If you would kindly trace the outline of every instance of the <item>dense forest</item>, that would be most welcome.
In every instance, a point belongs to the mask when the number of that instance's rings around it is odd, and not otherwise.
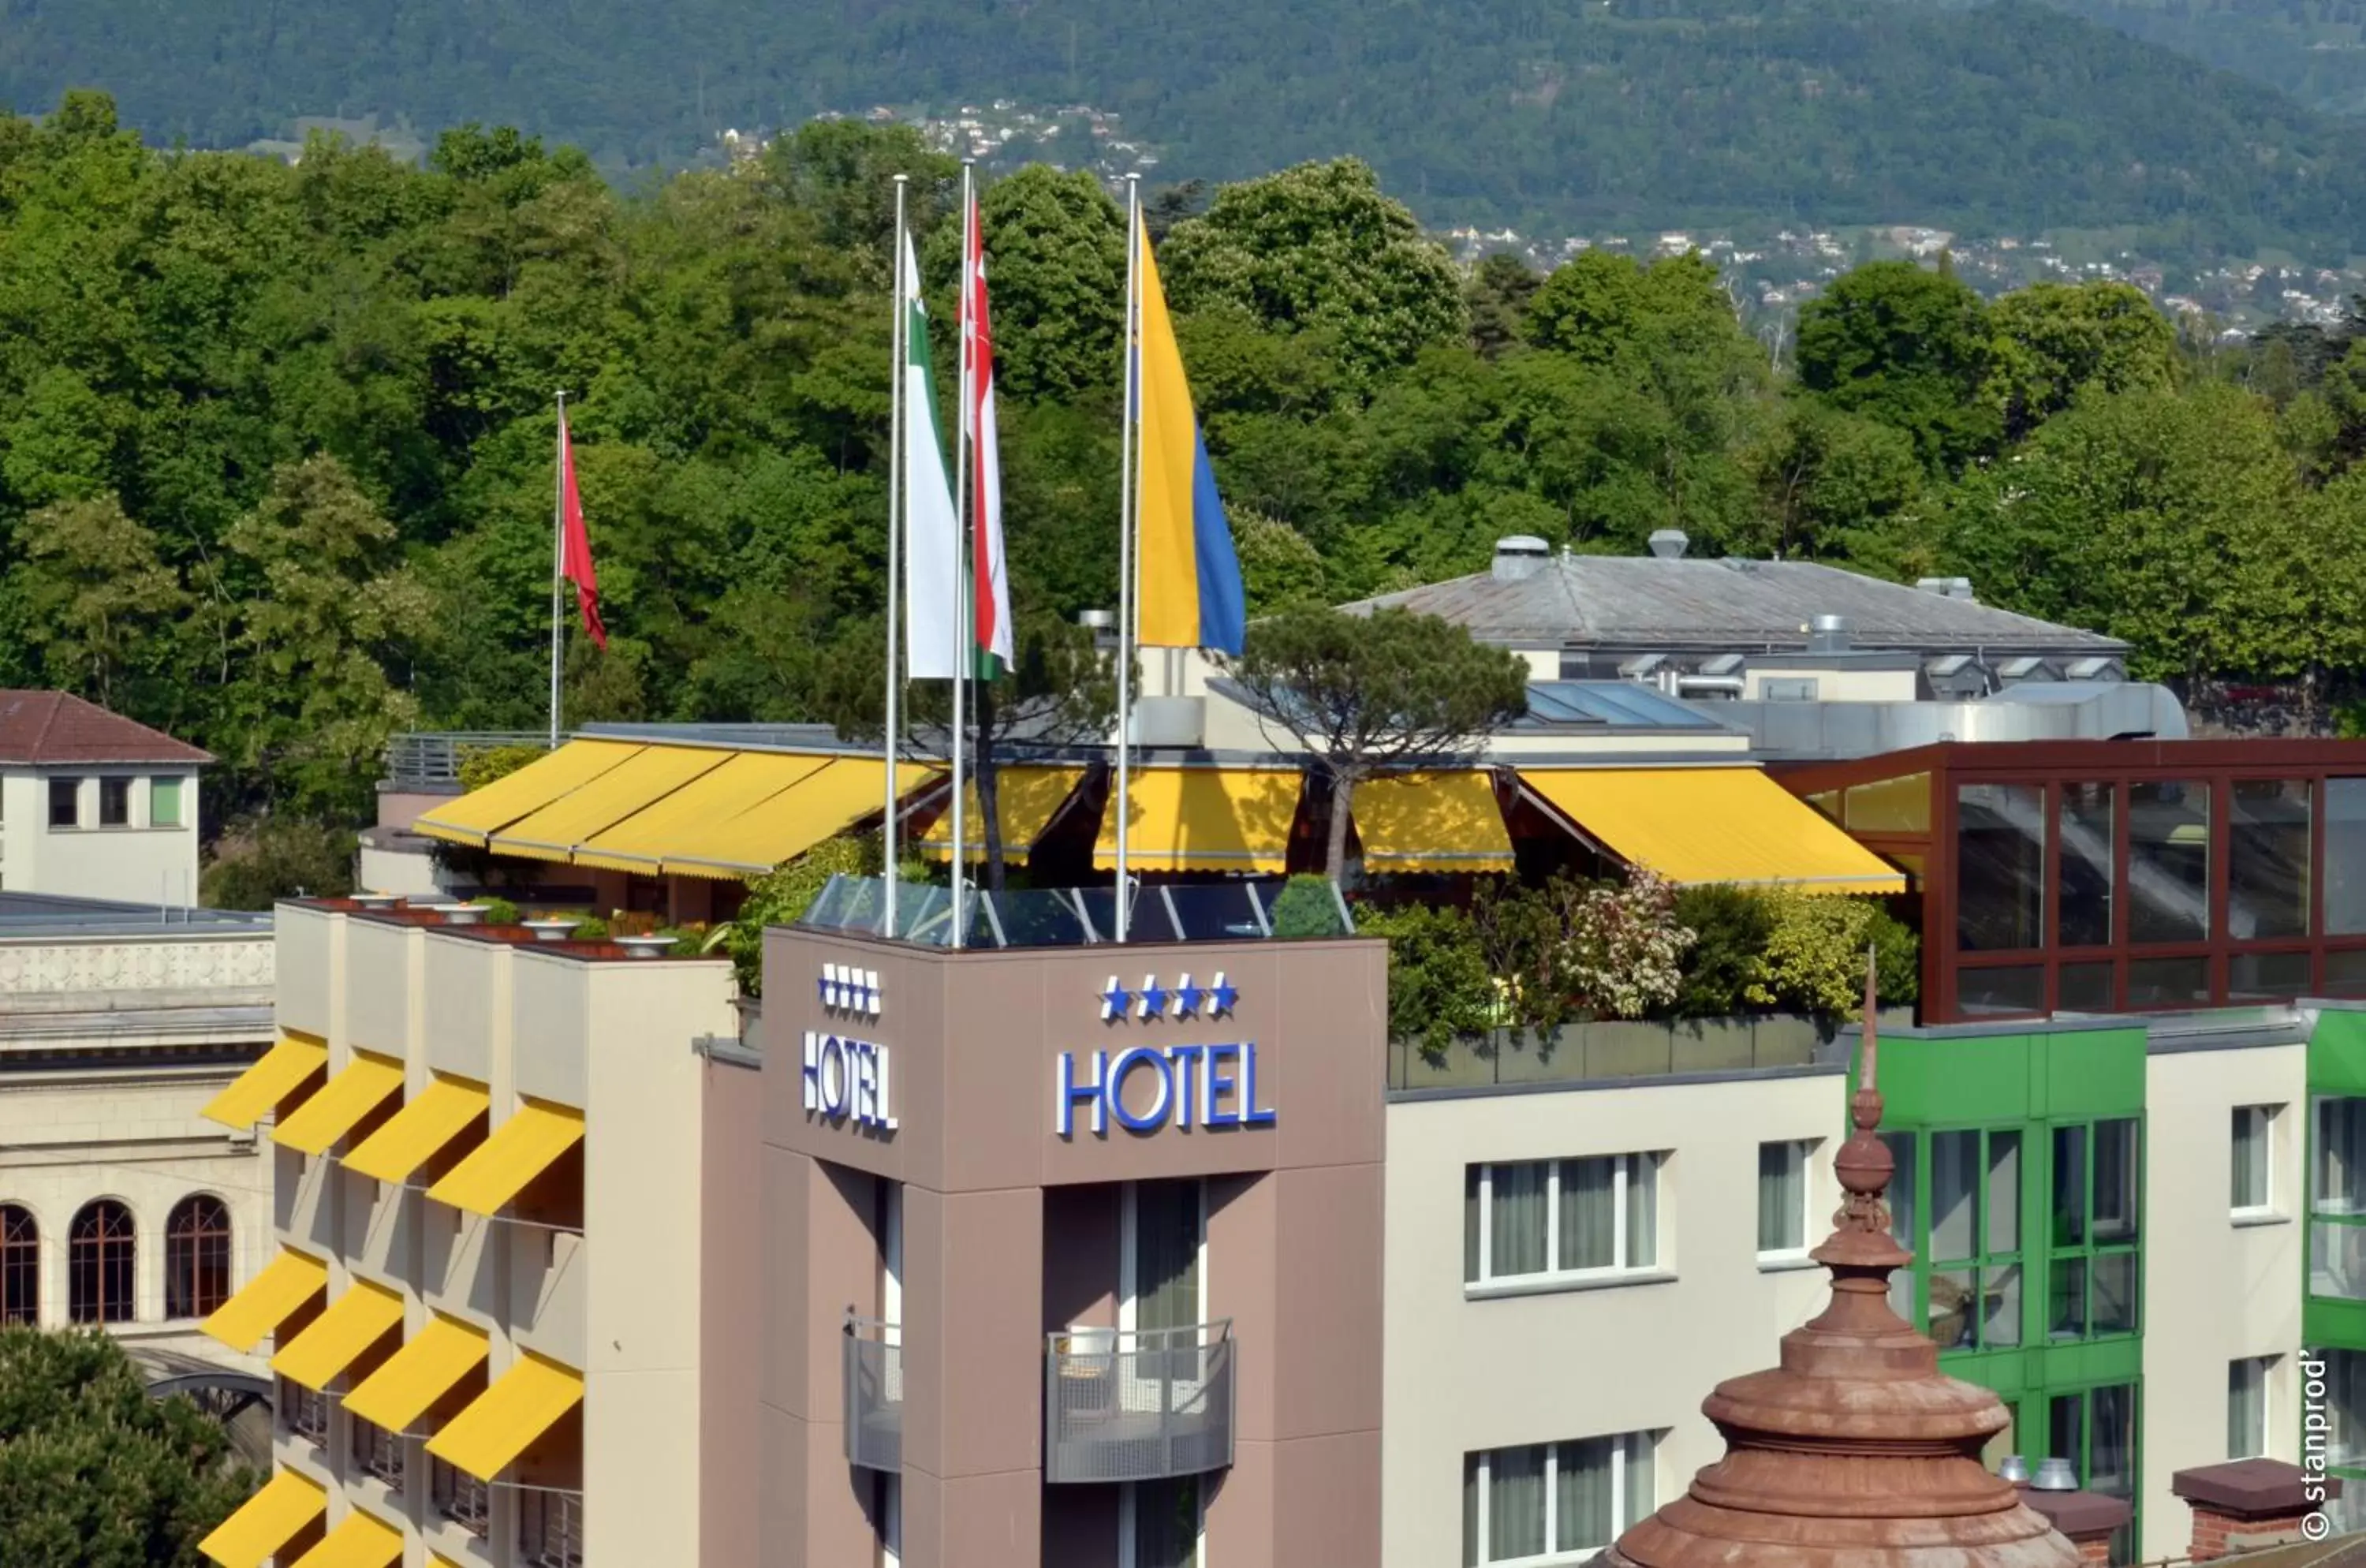
[[[2328,113],[2366,116],[2366,0],[2051,0],[2067,11],[2278,88],[2304,105]]]
[[[2353,155],[2358,130],[2180,55],[2029,0],[1960,8],[1894,0],[1479,0],[1470,4],[1216,1],[1170,7],[883,0],[784,14],[749,0],[681,0],[659,8],[581,0],[560,27],[523,0],[392,0],[310,7],[147,5],[139,0],[10,0],[0,34],[0,104],[38,110],[73,85],[106,87],[153,142],[236,147],[310,114],[400,115],[427,130],[480,119],[584,147],[603,170],[683,165],[725,127],[794,126],[819,111],[1011,99],[1119,110],[1130,133],[1158,144],[1173,176],[1237,179],[1305,159],[1358,155],[1432,227],[1471,220],[1560,234],[1627,225],[1921,223],[1987,234],[2109,227],[2150,254],[2182,263],[2282,246],[2321,265],[2341,265],[2366,230],[2366,167]]]
[[[747,164],[621,195],[581,155],[503,130],[447,132],[425,169],[322,142],[295,166],[236,154],[158,152],[117,126],[104,96],[76,95],[42,121],[0,121],[0,682],[69,687],[211,748],[208,818],[360,821],[388,736],[411,726],[533,727],[543,720],[556,389],[568,389],[610,649],[574,639],[567,677],[573,718],[849,720],[849,692],[875,694],[883,594],[891,173],[910,173],[938,331],[952,321],[956,169],[903,128],[816,124]],[[1542,279],[1507,257],[1458,269],[1361,164],[1337,161],[1152,200],[1166,284],[1256,609],[1334,601],[1482,568],[1497,536],[1529,532],[1578,549],[1636,552],[1655,526],[1684,528],[1699,551],[1818,558],[1900,577],[1964,571],[1986,598],[2130,637],[2140,675],[2345,679],[2366,667],[2366,321],[2227,347],[2189,341],[2125,285],[2043,286],[1987,303],[1941,268],[1877,262],[1844,276],[1807,309],[1780,366],[1741,326],[1707,263],[1587,254]],[[1022,632],[1114,601],[1122,218],[1092,178],[1034,166],[986,189],[1013,593]]]

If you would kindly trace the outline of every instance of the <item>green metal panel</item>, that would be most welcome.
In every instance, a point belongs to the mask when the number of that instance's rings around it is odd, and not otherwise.
[[[2366,1095],[2366,1013],[2328,1010],[2321,1013],[2310,1037],[2307,1055],[2308,1083],[2313,1093],[2351,1096]],[[1888,1051],[1885,1041],[1882,1053],[1886,1062]]]
[[[2304,1340],[2308,1346],[2366,1350],[2366,1303],[2311,1297],[2304,1301]]]
[[[2124,1030],[2079,1032],[2044,1036],[2044,1104],[2033,1108],[2034,1114],[2060,1118],[2086,1115],[2108,1117],[2139,1114],[2145,1104],[2147,1038],[2146,1030],[2139,1026]]]
[[[2039,1030],[2022,1034],[1886,1035],[1880,1041],[1880,1076],[1887,1127],[1992,1125],[2056,1117],[2136,1115],[2145,1108],[2146,1032],[2139,1025],[2122,1029]],[[2360,1082],[2366,1082],[2366,1033],[2360,1033]],[[1857,1069],[1853,1066],[1850,1082],[1853,1093]]]

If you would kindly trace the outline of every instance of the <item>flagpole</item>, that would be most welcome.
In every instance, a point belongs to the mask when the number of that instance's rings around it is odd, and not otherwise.
[[[899,846],[897,761],[900,739],[899,710],[902,683],[898,661],[904,431],[905,362],[907,308],[905,278],[907,175],[895,175],[896,231],[892,255],[891,396],[891,444],[888,526],[884,721],[884,921],[882,933],[892,940],[896,933]]]
[[[962,229],[958,318],[959,353],[955,492],[956,547],[954,591],[955,658],[952,699],[952,947],[964,946],[966,749],[966,707],[972,660],[970,625],[970,484],[972,401],[971,285],[967,275],[973,201],[974,162],[963,160]]]
[[[1128,175],[1126,319],[1123,335],[1121,373],[1125,380],[1121,445],[1121,594],[1117,681],[1117,741],[1115,800],[1116,831],[1114,941],[1123,944],[1129,932],[1130,715],[1134,634],[1134,534],[1136,523],[1135,453],[1139,419],[1138,363],[1140,217],[1138,175]]]
[[[555,750],[560,741],[563,630],[562,590],[564,578],[565,484],[568,438],[565,408],[566,390],[557,392],[558,425],[554,467],[554,544],[551,610],[548,741]]]

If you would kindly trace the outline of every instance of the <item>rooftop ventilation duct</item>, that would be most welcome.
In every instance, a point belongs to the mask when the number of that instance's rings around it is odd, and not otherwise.
[[[1808,648],[1810,652],[1833,653],[1849,651],[1852,646],[1852,626],[1847,616],[1834,614],[1820,614],[1813,617],[1810,625]]]
[[[1525,581],[1541,571],[1550,558],[1550,547],[1543,539],[1531,536],[1511,536],[1499,538],[1494,548],[1492,575],[1498,581]]]
[[[1652,556],[1663,559],[1675,559],[1684,558],[1688,547],[1688,536],[1682,529],[1663,528],[1652,532],[1648,537],[1648,546]]]
[[[1117,619],[1114,612],[1105,609],[1087,609],[1077,613],[1076,623],[1079,626],[1098,632],[1108,632],[1116,630]]]

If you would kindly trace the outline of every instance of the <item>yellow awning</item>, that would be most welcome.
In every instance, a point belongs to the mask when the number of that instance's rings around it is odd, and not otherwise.
[[[401,1183],[489,1109],[490,1096],[485,1087],[461,1079],[438,1077],[345,1156],[344,1168],[389,1183]]]
[[[659,873],[666,853],[693,835],[740,817],[830,765],[831,758],[826,755],[759,752],[732,753],[716,768],[593,836],[575,855],[575,864],[651,874]]]
[[[548,755],[420,817],[413,829],[430,837],[482,847],[492,833],[536,811],[610,771],[645,749],[637,742],[584,739],[569,741]]]
[[[400,1063],[357,1052],[350,1065],[276,1126],[272,1134],[274,1142],[307,1154],[321,1155],[401,1088],[405,1072]]]
[[[1482,772],[1425,771],[1381,776],[1359,784],[1353,793],[1351,810],[1368,871],[1454,873],[1508,872],[1514,868],[1512,848],[1490,774]]]
[[[1681,885],[1729,884],[1787,886],[1810,894],[1893,893],[1905,891],[1905,877],[1755,767],[1698,767],[1661,769],[1521,769],[1521,781],[1622,860],[1645,866]]]
[[[497,853],[558,862],[570,862],[578,847],[727,761],[734,753],[711,748],[651,746],[491,835],[488,847]]]
[[[275,1355],[270,1363],[272,1371],[316,1391],[322,1391],[363,1353],[400,1323],[404,1308],[400,1295],[373,1282],[356,1280],[315,1320]]]
[[[258,1568],[306,1526],[324,1515],[327,1501],[325,1489],[297,1472],[281,1470],[199,1544],[200,1552],[224,1568]]]
[[[257,1120],[301,1085],[305,1079],[326,1066],[327,1047],[312,1041],[283,1036],[279,1042],[206,1105],[199,1113],[205,1118],[238,1129],[251,1128]]]
[[[328,1266],[305,1254],[283,1247],[276,1258],[200,1325],[202,1331],[239,1353],[248,1353],[308,1300],[326,1288]]]
[[[316,1546],[295,1562],[291,1568],[390,1568],[402,1558],[403,1532],[359,1509],[354,1509]]]
[[[840,756],[817,772],[730,818],[690,828],[662,853],[666,874],[734,878],[764,874],[884,807],[884,762],[878,758]],[[905,799],[934,785],[944,776],[940,770],[907,762],[898,769],[898,788]]]
[[[491,1482],[534,1441],[582,1400],[583,1385],[580,1374],[528,1353],[427,1443],[428,1452],[486,1482]]]
[[[1201,870],[1279,874],[1286,868],[1288,844],[1301,794],[1301,777],[1296,770],[1155,767],[1134,772],[1129,826],[1129,869],[1134,872]],[[1110,799],[1103,813],[1094,856],[1096,868],[1114,868],[1118,804],[1112,781]]]
[[[583,1138],[585,1119],[580,1111],[527,1100],[482,1144],[427,1190],[430,1199],[487,1216],[494,1215],[533,1179]]]
[[[997,814],[1007,858],[1023,858],[1084,777],[1083,767],[1006,767],[997,770]],[[969,840],[965,859],[975,863],[985,860],[983,808],[974,781],[965,789],[964,837]],[[949,809],[921,839],[920,851],[926,857],[938,860],[949,859],[952,824]]]
[[[438,1314],[348,1394],[344,1404],[349,1412],[390,1432],[406,1432],[445,1394],[488,1359],[489,1336],[468,1325]]]

